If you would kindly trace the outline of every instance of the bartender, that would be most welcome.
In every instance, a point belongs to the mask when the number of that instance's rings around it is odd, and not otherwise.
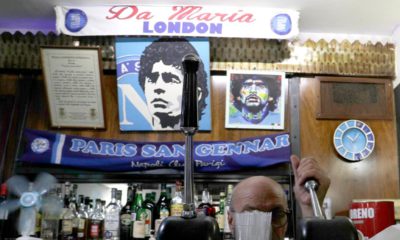
[[[265,233],[265,228],[269,228],[270,234],[264,239],[269,240],[283,240],[286,232],[288,221],[288,209],[286,195],[280,184],[270,178],[263,176],[254,176],[241,181],[233,190],[231,203],[228,214],[228,221],[232,232],[235,233],[235,225],[244,218],[245,213],[247,217],[252,214],[257,217],[264,213],[269,223],[267,226],[260,226],[261,231]],[[291,155],[291,162],[295,179],[294,191],[296,199],[300,207],[303,217],[309,217],[313,216],[311,198],[308,192],[304,187],[304,184],[307,179],[314,178],[319,184],[317,194],[320,204],[322,203],[330,184],[330,180],[314,158],[308,157],[300,160],[296,155]],[[253,233],[257,228],[252,228]]]

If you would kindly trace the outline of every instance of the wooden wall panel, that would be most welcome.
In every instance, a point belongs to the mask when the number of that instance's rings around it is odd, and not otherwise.
[[[15,95],[16,91],[16,87],[18,82],[18,77],[17,75],[1,74],[0,75],[0,95]]]
[[[105,99],[106,125],[106,130],[100,130],[64,129],[50,128],[49,117],[45,95],[43,79],[38,80],[34,90],[34,98],[31,102],[30,111],[27,121],[27,127],[32,129],[47,130],[68,134],[90,137],[125,140],[132,141],[184,141],[184,136],[180,131],[172,132],[120,132],[119,127],[116,77],[113,75],[104,75],[103,90]],[[224,125],[225,117],[225,87],[226,83],[223,79],[215,80],[211,78],[211,102],[212,124],[212,131],[200,132],[193,137],[195,141],[237,140],[248,137],[265,135],[284,131],[253,130],[225,129]],[[286,133],[289,128],[288,114],[286,112],[285,128]]]
[[[367,158],[359,162],[345,162],[336,152],[332,142],[334,130],[343,120],[317,120],[315,116],[317,105],[317,80],[313,78],[302,78],[300,86],[300,95],[301,101],[300,106],[301,130],[301,150],[302,156],[312,156],[316,157],[331,179],[331,185],[327,196],[331,198],[333,202],[333,213],[343,212],[348,210],[352,199],[366,199],[399,198],[399,169],[397,155],[396,120],[362,120],[371,127],[374,132],[376,140],[376,144],[374,152]],[[393,98],[391,101],[393,107]]]
[[[302,156],[315,156],[333,181],[327,196],[333,199],[333,213],[342,212],[348,210],[351,199],[370,198],[399,198],[399,184],[396,131],[395,120],[364,120],[374,131],[376,138],[376,147],[371,156],[360,162],[346,162],[337,155],[332,144],[333,132],[342,120],[316,120],[315,115],[317,104],[317,80],[312,78],[307,79],[303,78],[300,86],[301,150]],[[60,129],[50,128],[49,119],[43,81],[40,77],[37,81],[33,90],[34,94],[30,102],[29,111],[26,127],[34,129],[47,130],[80,136],[133,141],[184,141],[184,136],[179,132],[119,132],[116,79],[115,75],[105,75],[103,83],[104,89],[107,124],[106,130],[100,130]],[[281,131],[253,130],[243,130],[225,129],[224,125],[225,113],[225,81],[221,79],[211,79],[212,132],[201,132],[195,135],[195,140],[236,140],[247,137],[258,136],[280,132]],[[285,132],[290,130],[287,103],[286,109]]]

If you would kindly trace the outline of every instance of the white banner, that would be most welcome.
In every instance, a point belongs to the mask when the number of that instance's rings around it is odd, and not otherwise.
[[[180,36],[213,37],[286,39],[295,37],[299,31],[298,26],[299,12],[285,9],[254,8],[209,6],[167,6],[145,5],[119,5],[117,6],[83,6],[77,7],[57,6],[55,7],[57,18],[57,29],[58,33],[79,36],[102,35]]]

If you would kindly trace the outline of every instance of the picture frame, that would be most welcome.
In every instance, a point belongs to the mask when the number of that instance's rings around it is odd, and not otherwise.
[[[47,100],[50,118],[51,127],[58,128],[81,128],[104,129],[106,125],[105,120],[105,113],[102,86],[103,76],[101,52],[99,47],[42,46],[41,49],[41,56]]]
[[[362,119],[366,120],[373,119],[389,120],[393,119],[393,104],[391,100],[393,97],[392,79],[376,78],[344,77],[336,77],[321,76],[316,77],[317,83],[317,97],[318,103],[316,111],[316,119]]]
[[[285,89],[287,83],[284,72],[264,71],[245,71],[231,70],[227,72],[226,100],[225,117],[225,128],[252,129],[284,130],[285,103]]]
[[[197,73],[198,95],[198,131],[212,131],[211,97],[210,64],[210,46],[209,39],[205,38],[181,37],[118,37],[115,42],[118,101],[119,125],[121,131],[180,131],[181,105],[184,75],[182,65],[182,58],[188,54],[195,54],[201,59]],[[154,76],[161,76],[159,79]]]

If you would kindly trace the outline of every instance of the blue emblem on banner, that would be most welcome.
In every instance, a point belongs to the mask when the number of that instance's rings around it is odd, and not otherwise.
[[[287,14],[279,14],[275,16],[274,16],[271,21],[271,27],[273,31],[274,32],[279,35],[287,35],[292,29],[292,24],[290,16]]]
[[[85,27],[88,21],[87,15],[81,10],[79,9],[71,9],[66,13],[65,22],[65,27],[71,32],[77,32],[79,31]]]
[[[42,153],[48,150],[50,145],[49,142],[49,140],[44,138],[37,138],[33,140],[31,144],[31,148],[34,153]]]

